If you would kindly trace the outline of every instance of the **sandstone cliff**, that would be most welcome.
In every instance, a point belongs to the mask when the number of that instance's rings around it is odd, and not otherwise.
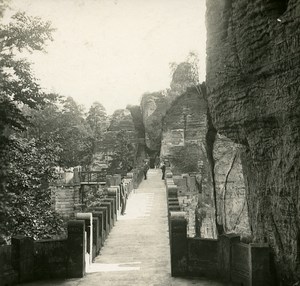
[[[215,221],[217,224],[219,233],[226,233],[235,232],[248,237],[250,233],[247,211],[248,207],[245,198],[245,184],[240,159],[240,151],[239,146],[227,138],[216,133],[210,125],[207,103],[205,99],[205,85],[190,88],[183,94],[176,99],[174,101],[164,117],[161,148],[161,158],[169,160],[173,174],[178,175],[185,173],[197,173],[197,190],[192,191],[188,188],[180,184],[179,188],[181,191],[180,197],[184,198],[184,210],[188,213],[189,225],[189,230],[194,228],[189,224],[193,221],[191,213],[193,213],[200,229],[194,230],[197,234],[205,237],[216,238],[215,233]]]
[[[247,186],[246,190],[250,223],[254,241],[270,243],[275,257],[278,285],[291,285],[300,280],[300,204],[299,200],[300,172],[300,101],[299,88],[300,56],[300,2],[295,0],[286,1],[264,0],[248,1],[213,1],[207,0],[207,27],[208,31],[207,48],[207,81],[209,105],[213,123],[218,131],[234,141],[244,146],[241,156]]]
[[[143,123],[145,128],[145,138],[147,147],[151,150],[159,151],[161,142],[162,120],[166,112],[167,108],[167,103],[165,95],[163,92],[155,92],[153,93],[147,93],[143,95],[141,102],[141,107],[143,119]]]

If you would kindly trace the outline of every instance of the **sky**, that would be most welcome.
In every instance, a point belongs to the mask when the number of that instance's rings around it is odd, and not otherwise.
[[[124,108],[129,104],[139,104],[142,94],[146,92],[154,92],[168,88],[171,80],[169,62],[183,62],[191,51],[197,52],[200,60],[199,69],[200,82],[205,80],[205,48],[206,40],[205,17],[205,0],[11,0],[11,10],[7,12],[7,17],[16,11],[25,11],[28,15],[38,16],[47,21],[51,21],[53,27],[57,29],[53,34],[54,41],[49,43],[46,48],[47,53],[34,53],[28,57],[33,64],[32,68],[42,87],[47,92],[54,92],[64,96],[71,96],[80,104],[84,105],[88,109],[93,102],[98,101],[103,104],[109,114],[120,108]]]

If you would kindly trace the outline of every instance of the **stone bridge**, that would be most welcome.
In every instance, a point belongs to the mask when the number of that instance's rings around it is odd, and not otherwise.
[[[186,212],[182,212],[182,202],[178,201],[179,187],[174,182],[172,173],[168,167],[165,181],[161,180],[161,170],[149,170],[148,179],[141,182],[138,187],[132,183],[138,178],[132,174],[128,174],[126,181],[129,195],[125,216],[120,216],[120,203],[118,187],[110,186],[110,191],[100,205],[75,214],[75,218],[68,222],[68,239],[35,241],[25,237],[13,237],[11,249],[1,250],[2,258],[6,255],[6,260],[2,259],[0,268],[6,275],[2,275],[1,285],[11,285],[18,281],[21,285],[26,282],[26,286],[49,285],[81,286],[106,285],[112,286],[117,285],[201,285],[205,286],[230,285],[234,282],[240,285],[271,285],[269,267],[269,249],[267,245],[247,244],[241,243],[238,236],[233,234],[221,236],[217,239],[205,239],[197,237],[188,237]],[[7,262],[11,254],[10,268]],[[5,261],[7,266],[2,267]]]

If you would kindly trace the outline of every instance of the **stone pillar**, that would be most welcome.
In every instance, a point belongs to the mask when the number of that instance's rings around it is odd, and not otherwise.
[[[121,175],[119,174],[114,174],[113,176],[114,184],[112,185],[119,185],[121,182]]]
[[[103,243],[104,241],[107,237],[109,233],[109,223],[108,216],[109,218],[108,208],[103,206],[99,206],[101,207],[93,207],[94,211],[99,212],[101,212],[103,217],[103,237],[104,235]]]
[[[185,218],[185,212],[170,212],[170,237],[171,271],[171,275],[174,277],[187,275],[188,266],[187,261],[187,222]]]
[[[80,169],[79,167],[75,167],[73,170],[74,174],[73,172],[74,175],[73,180],[73,184],[80,184],[80,177],[79,175]]]
[[[77,220],[84,220],[85,222],[85,229],[87,233],[87,251],[89,254],[89,263],[92,263],[92,259],[93,241],[93,220],[92,213],[77,213],[75,216]]]
[[[69,221],[67,226],[68,232],[67,247],[68,245],[68,257],[67,274],[68,278],[82,278],[85,274],[85,251],[86,247],[85,242],[85,220],[77,220],[75,221]]]
[[[94,261],[94,259],[99,253],[101,245],[101,238],[99,234],[99,218],[97,217],[93,217],[93,240],[92,257],[92,261]]]
[[[107,192],[107,196],[110,198],[114,198],[115,203],[115,207],[114,211],[115,215],[115,220],[117,220],[118,213],[119,207],[119,200],[120,200],[118,196],[118,188],[120,187],[116,186],[111,186],[113,187],[108,188]]]
[[[18,274],[18,282],[25,282],[33,280],[34,276],[34,241],[32,238],[23,236],[14,236],[11,240],[12,250],[11,248],[12,261],[12,265],[14,269]]]
[[[177,198],[178,196],[178,187],[174,184],[170,185],[167,185],[167,198]]]
[[[112,213],[112,206],[111,202],[103,202],[105,201],[101,202],[101,206],[107,208],[107,215],[108,225],[108,229],[107,234],[109,233],[112,228],[113,224]]]
[[[231,269],[232,261],[231,252],[232,244],[241,242],[240,241],[240,236],[235,234],[225,234],[219,236],[218,251],[218,264],[219,272],[224,282],[228,282],[231,281]]]
[[[108,187],[112,186],[114,182],[113,181],[113,177],[110,175],[106,175],[106,186]]]
[[[98,218],[98,235],[97,251],[97,255],[99,254],[101,247],[102,245],[103,247],[105,237],[104,236],[104,232],[103,227],[104,223],[103,212],[91,210],[88,210],[92,212],[93,216],[93,217]]]
[[[112,226],[114,226],[116,219],[117,214],[116,213],[116,202],[114,197],[106,196],[108,197],[104,198],[102,203],[107,203],[108,201],[111,205],[111,214]]]
[[[249,248],[249,256],[250,262],[249,260],[250,272],[250,286],[260,286],[269,285],[271,284],[270,273],[270,252],[269,245],[264,243],[250,243]]]

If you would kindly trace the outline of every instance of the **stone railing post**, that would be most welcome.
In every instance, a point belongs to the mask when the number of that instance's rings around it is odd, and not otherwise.
[[[112,186],[114,182],[113,181],[113,177],[110,175],[106,175],[106,186],[108,187]]]
[[[82,278],[85,274],[85,251],[86,247],[85,242],[85,220],[77,220],[75,221],[69,221],[67,226],[68,234],[67,244],[68,250],[68,259],[67,274],[68,278]]]
[[[21,282],[27,282],[33,280],[34,272],[34,241],[32,238],[23,236],[14,236],[16,237],[12,237],[11,242],[12,248],[11,252],[12,258],[12,265],[14,269],[18,274],[18,281]]]
[[[93,211],[101,213],[103,218],[103,237],[104,237],[103,241],[104,243],[104,239],[105,241],[109,233],[109,216],[107,207],[102,206],[98,206],[93,208]]]
[[[177,185],[173,184],[168,184],[167,187],[167,196],[168,200],[170,198],[177,198],[178,196],[178,189]]]
[[[250,243],[249,248],[249,252],[250,282],[249,286],[260,286],[269,285],[271,284],[270,277],[270,252],[269,245],[264,243]]]
[[[113,227],[117,219],[116,208],[116,201],[115,197],[106,196],[108,197],[104,198],[102,202],[100,203],[103,204],[109,203],[110,205],[111,217],[112,227]]]
[[[94,218],[93,216],[93,239],[92,256],[92,261],[94,261],[94,258],[99,254],[101,242],[101,238],[99,234],[99,218],[95,216]]]
[[[232,263],[231,250],[233,244],[235,243],[239,243],[240,241],[240,236],[235,234],[223,234],[225,235],[220,235],[218,238],[219,242],[218,243],[218,262],[219,272],[224,282],[228,282],[231,281],[231,267]]]
[[[115,202],[115,207],[114,211],[115,215],[115,219],[117,220],[118,214],[118,212],[120,208],[120,204],[119,191],[118,192],[119,186],[112,186],[107,189],[107,195],[109,198],[113,198]]]
[[[113,183],[114,181],[113,185],[119,185],[121,182],[121,175],[119,174],[114,174],[113,177]]]
[[[170,243],[171,265],[171,275],[174,277],[179,276],[183,276],[187,275],[188,265],[187,256],[187,222],[185,218],[185,212],[170,212]]]
[[[92,213],[77,213],[76,216],[75,216],[77,220],[84,220],[85,222],[85,229],[87,233],[87,251],[89,254],[89,261],[90,265],[92,263],[93,249],[93,220]]]
[[[109,202],[102,201],[100,207],[103,207],[107,209],[107,220],[108,224],[107,235],[109,234],[113,226],[113,217],[112,208],[112,204],[113,203]]]

